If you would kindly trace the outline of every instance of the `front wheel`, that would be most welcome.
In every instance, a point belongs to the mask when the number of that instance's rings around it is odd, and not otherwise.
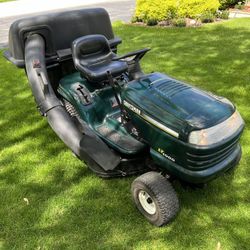
[[[179,203],[177,195],[170,182],[159,173],[153,171],[144,174],[135,179],[132,184],[131,189],[132,195],[135,203],[140,212],[153,224],[157,226],[161,226],[166,224],[170,222],[176,215],[179,209]]]

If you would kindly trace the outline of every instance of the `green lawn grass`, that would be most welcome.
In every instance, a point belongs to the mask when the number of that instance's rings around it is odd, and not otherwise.
[[[181,211],[173,223],[160,229],[149,224],[139,213],[134,206],[130,194],[130,185],[133,178],[106,180],[100,179],[90,172],[83,163],[73,157],[70,151],[57,137],[47,123],[45,118],[39,116],[24,73],[0,57],[0,193],[0,249],[179,249],[216,249],[219,241],[222,249],[250,249],[250,193],[249,189],[250,165],[250,132],[249,128],[250,116],[249,100],[250,86],[250,19],[238,19],[221,23],[208,25],[198,28],[172,28],[138,27],[116,23],[114,27],[115,33],[123,39],[123,43],[120,47],[120,53],[144,47],[153,48],[143,60],[142,65],[146,72],[160,71],[204,89],[226,97],[236,104],[246,123],[246,128],[241,141],[243,148],[243,157],[238,167],[234,172],[228,173],[211,182],[203,189],[183,188],[179,182],[174,183],[181,202]],[[29,203],[25,202],[24,198],[28,199]]]
[[[16,0],[0,0],[0,3],[5,2],[14,1]]]

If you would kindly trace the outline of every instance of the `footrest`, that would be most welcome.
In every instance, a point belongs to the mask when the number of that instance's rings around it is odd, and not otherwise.
[[[100,135],[107,143],[111,144],[111,146],[116,148],[123,153],[128,154],[135,154],[140,152],[146,148],[146,145],[136,139],[127,133],[119,130],[115,130],[111,127],[110,127],[105,124],[102,125],[96,128],[96,130]]]

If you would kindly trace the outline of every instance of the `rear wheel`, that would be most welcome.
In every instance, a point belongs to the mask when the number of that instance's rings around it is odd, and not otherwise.
[[[133,181],[131,188],[132,195],[135,203],[140,212],[153,224],[157,226],[161,226],[166,224],[170,222],[176,215],[179,209],[179,203],[177,195],[170,182],[159,173],[157,172],[149,172],[140,176]]]

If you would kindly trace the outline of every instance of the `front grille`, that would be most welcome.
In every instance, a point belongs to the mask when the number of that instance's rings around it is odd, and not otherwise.
[[[187,152],[186,154],[187,166],[191,169],[195,169],[199,170],[208,168],[213,166],[221,162],[231,155],[236,149],[238,144],[239,138],[237,138],[230,143],[226,145],[222,148],[218,150],[216,147],[211,153],[211,149],[207,154],[204,152],[198,152],[193,153]]]

